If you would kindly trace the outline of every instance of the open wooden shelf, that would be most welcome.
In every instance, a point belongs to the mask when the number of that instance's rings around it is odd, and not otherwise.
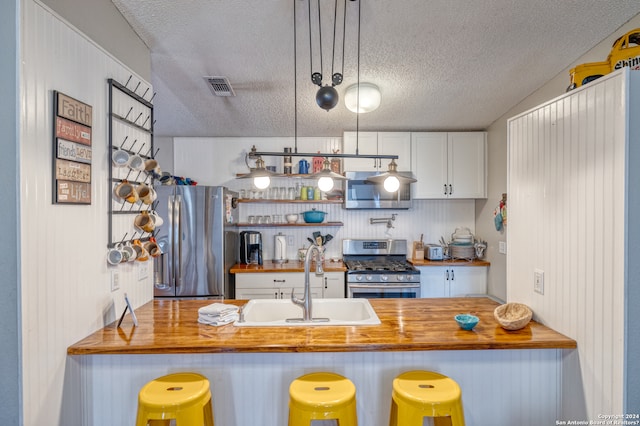
[[[344,225],[343,222],[333,222],[313,223],[297,222],[295,223],[269,223],[267,224],[263,223],[259,224],[255,223],[238,223],[234,226],[241,227],[258,227],[262,228],[271,227],[340,227]]]
[[[288,203],[299,204],[303,203],[306,204],[314,203],[321,204],[343,204],[343,199],[329,200],[301,200],[279,199],[244,199],[238,199],[237,202],[240,203],[279,203],[284,204]]]

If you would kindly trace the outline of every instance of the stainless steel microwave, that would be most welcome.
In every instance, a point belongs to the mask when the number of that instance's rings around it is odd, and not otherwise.
[[[344,209],[409,209],[412,204],[410,183],[401,183],[399,190],[396,192],[387,192],[382,185],[366,181],[368,177],[378,174],[377,172],[369,171],[365,172],[346,172],[345,176],[349,179],[344,182]],[[398,172],[399,174],[407,176],[412,176],[412,172]]]

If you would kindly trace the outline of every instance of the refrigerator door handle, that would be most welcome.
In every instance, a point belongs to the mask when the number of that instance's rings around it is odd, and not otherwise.
[[[182,204],[182,198],[180,195],[176,195],[175,204],[174,203],[176,221],[175,226],[175,237],[174,241],[175,247],[177,246],[176,254],[177,262],[174,263],[175,267],[174,268],[176,279],[175,278],[176,287],[180,286],[182,282],[182,214],[181,210]]]

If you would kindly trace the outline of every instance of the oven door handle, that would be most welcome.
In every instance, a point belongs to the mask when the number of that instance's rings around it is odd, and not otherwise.
[[[349,288],[364,289],[407,289],[420,288],[420,283],[400,285],[388,284],[355,284],[349,283],[348,286]]]

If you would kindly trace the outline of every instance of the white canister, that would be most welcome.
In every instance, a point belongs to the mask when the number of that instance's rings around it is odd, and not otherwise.
[[[274,245],[274,256],[273,263],[283,263],[287,262],[287,245],[286,236],[281,233],[275,236]]]

